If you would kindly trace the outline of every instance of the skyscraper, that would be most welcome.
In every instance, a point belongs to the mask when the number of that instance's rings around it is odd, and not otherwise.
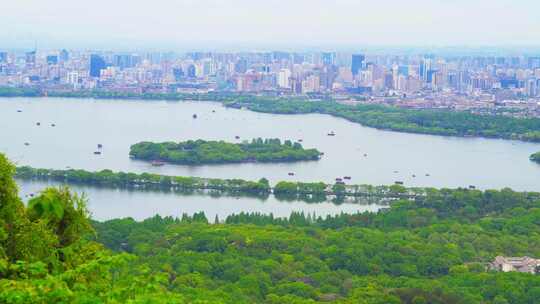
[[[173,74],[176,81],[180,81],[184,76],[184,72],[182,68],[183,67],[177,67],[172,69],[173,73]]]
[[[290,87],[290,83],[291,71],[288,69],[281,69],[278,75],[278,84],[280,88],[288,88]]]
[[[431,80],[433,72],[433,61],[432,56],[427,56],[422,59],[422,60],[420,67],[419,75],[423,81],[428,83],[432,81]]]
[[[335,62],[335,54],[330,52],[324,52],[326,53],[322,53],[322,61],[323,65],[333,65]]]
[[[135,65],[133,56],[129,54],[115,54],[113,58],[113,62],[115,66],[119,67],[120,69],[124,69],[133,67]]]
[[[59,59],[61,62],[65,62],[69,60],[69,54],[67,50],[63,49],[62,49],[59,54]]]
[[[27,67],[31,67],[35,66],[36,60],[36,51],[30,51],[25,54],[25,60]]]
[[[107,66],[104,59],[100,56],[93,53],[90,57],[90,76],[93,77],[99,78],[100,76],[101,70],[106,68]]]
[[[52,65],[56,65],[58,62],[58,56],[54,55],[48,55],[46,58],[47,64]]]
[[[359,74],[359,73],[363,68],[365,60],[365,56],[361,54],[353,54],[352,56],[351,71],[354,77],[355,76]]]
[[[192,78],[196,78],[197,76],[196,69],[195,65],[191,64],[190,64],[187,69],[187,77]]]

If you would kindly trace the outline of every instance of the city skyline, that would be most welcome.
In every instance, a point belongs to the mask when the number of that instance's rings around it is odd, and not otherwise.
[[[363,47],[415,46],[425,47],[456,46],[470,47],[479,46],[516,47],[523,46],[538,47],[540,37],[540,2],[529,0],[508,1],[504,0],[496,1],[476,0],[439,1],[415,0],[397,3],[389,0],[373,1],[359,1],[341,0],[332,2],[297,0],[290,2],[285,6],[274,0],[263,3],[243,0],[224,1],[218,0],[183,1],[156,0],[150,5],[142,1],[121,1],[109,2],[102,0],[90,2],[56,0],[44,2],[32,0],[5,3],[0,16],[0,25],[4,30],[0,37],[0,47],[31,49],[36,43],[44,48],[171,49],[207,49],[254,50],[264,48],[295,49],[343,49]]]

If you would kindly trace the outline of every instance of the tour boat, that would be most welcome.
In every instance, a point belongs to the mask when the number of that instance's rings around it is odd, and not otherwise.
[[[161,166],[165,165],[165,163],[160,161],[152,161],[151,164],[153,166]]]

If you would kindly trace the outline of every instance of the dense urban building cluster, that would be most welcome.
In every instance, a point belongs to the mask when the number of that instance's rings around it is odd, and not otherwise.
[[[24,86],[35,87],[45,91],[76,91],[97,89],[117,92],[138,93],[158,92],[191,93],[226,92],[275,96],[304,96],[314,100],[330,98],[342,102],[382,103],[415,108],[441,108],[478,111],[482,113],[498,113],[534,117],[540,116],[540,56],[523,55],[519,56],[486,56],[386,55],[337,52],[311,52],[301,53],[276,51],[272,52],[232,53],[196,52],[180,54],[172,53],[125,53],[58,50],[60,51],[0,52],[0,86],[20,87]]]

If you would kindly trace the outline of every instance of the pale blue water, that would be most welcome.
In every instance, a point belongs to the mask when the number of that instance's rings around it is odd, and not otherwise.
[[[137,172],[153,172],[161,174],[223,178],[239,178],[254,180],[265,177],[271,181],[290,180],[333,182],[336,177],[352,176],[351,183],[381,185],[403,180],[407,186],[458,187],[472,185],[485,189],[510,187],[516,190],[529,190],[540,191],[540,165],[530,162],[529,155],[540,150],[540,144],[494,139],[447,137],[401,133],[377,130],[325,115],[275,115],[221,107],[220,103],[112,100],[39,98],[0,98],[0,149],[19,165],[62,169],[68,167],[95,170],[107,169]],[[190,139],[224,140],[236,142],[235,136],[240,136],[242,140],[257,137],[302,140],[306,148],[314,147],[326,153],[320,161],[278,164],[242,164],[201,166],[195,167],[171,165],[152,167],[149,163],[131,160],[128,156],[129,146],[140,141],[180,141]],[[103,144],[103,155],[94,155],[97,144]],[[337,135],[333,137],[325,135],[333,130]],[[163,197],[147,198],[153,202]],[[197,114],[199,119],[193,119],[192,114]],[[288,172],[295,172],[294,176],[288,176]],[[130,194],[132,199],[138,194]]]

